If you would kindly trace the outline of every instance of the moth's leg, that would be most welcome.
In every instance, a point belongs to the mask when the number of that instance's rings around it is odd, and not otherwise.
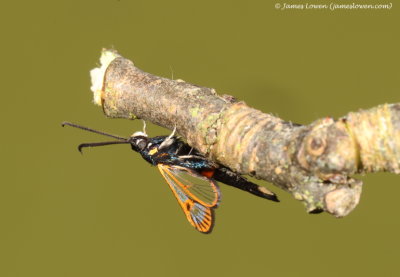
[[[176,130],[176,124],[175,126],[172,133],[160,144],[159,149],[161,149],[165,147],[170,146],[174,141],[173,137],[174,137]]]

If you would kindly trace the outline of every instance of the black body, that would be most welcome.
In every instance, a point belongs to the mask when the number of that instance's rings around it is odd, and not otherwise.
[[[192,148],[186,143],[176,137],[159,136],[151,138],[144,136],[134,136],[129,139],[133,150],[140,153],[144,159],[153,165],[161,164],[175,165],[191,169],[204,176],[213,178],[215,180],[240,189],[261,197],[274,201],[279,202],[279,201],[275,194],[264,187],[260,186],[249,181],[240,175],[234,172],[228,168],[210,161],[196,150]],[[206,175],[211,173],[213,175]]]

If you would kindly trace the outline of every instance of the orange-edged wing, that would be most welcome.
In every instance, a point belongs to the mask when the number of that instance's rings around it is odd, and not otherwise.
[[[220,199],[220,193],[218,187],[214,181],[183,167],[160,164],[158,166],[161,173],[166,180],[190,223],[199,231],[203,233],[209,233],[212,229],[214,221],[213,209],[217,207]]]

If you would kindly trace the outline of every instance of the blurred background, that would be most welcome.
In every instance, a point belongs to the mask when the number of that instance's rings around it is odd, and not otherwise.
[[[102,47],[114,48],[145,71],[165,77],[179,78],[195,84],[215,88],[219,94],[230,94],[263,111],[304,125],[324,116],[339,117],[351,111],[399,101],[400,51],[400,6],[395,2],[390,10],[311,10],[277,9],[285,2],[273,1],[150,1],[39,1],[7,1],[2,4],[0,21],[2,64],[1,150],[0,223],[0,276],[220,276],[266,275],[271,276],[304,276],[397,275],[400,225],[398,200],[400,176],[380,173],[360,177],[365,183],[361,203],[348,217],[339,220],[326,214],[308,215],[300,202],[284,192],[262,181],[279,195],[282,203],[276,204],[221,184],[223,202],[216,212],[216,224],[212,235],[201,235],[190,226],[157,169],[146,163],[126,145],[91,149],[80,155],[76,148],[79,143],[101,141],[102,137],[71,128],[60,128],[60,122],[67,120],[126,137],[143,127],[141,122],[106,118],[99,107],[92,104],[89,71],[97,66]],[[171,131],[150,125],[148,130],[151,135],[164,135]],[[385,0],[374,0],[368,4],[387,4]],[[285,4],[307,4],[304,0]],[[329,1],[308,2],[329,5]],[[340,0],[338,4],[355,2]]]

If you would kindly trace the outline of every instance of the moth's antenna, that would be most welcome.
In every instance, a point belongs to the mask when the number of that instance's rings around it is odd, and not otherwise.
[[[87,131],[95,133],[106,136],[110,137],[127,142],[128,140],[129,139],[125,138],[110,134],[99,131],[86,127],[78,125],[73,123],[67,122],[63,122],[61,125],[63,128],[65,125],[81,129]]]
[[[82,153],[82,148],[89,147],[93,147],[109,145],[116,144],[127,144],[131,142],[127,141],[107,141],[109,142],[105,142],[89,143],[83,143],[78,146],[78,151]]]

